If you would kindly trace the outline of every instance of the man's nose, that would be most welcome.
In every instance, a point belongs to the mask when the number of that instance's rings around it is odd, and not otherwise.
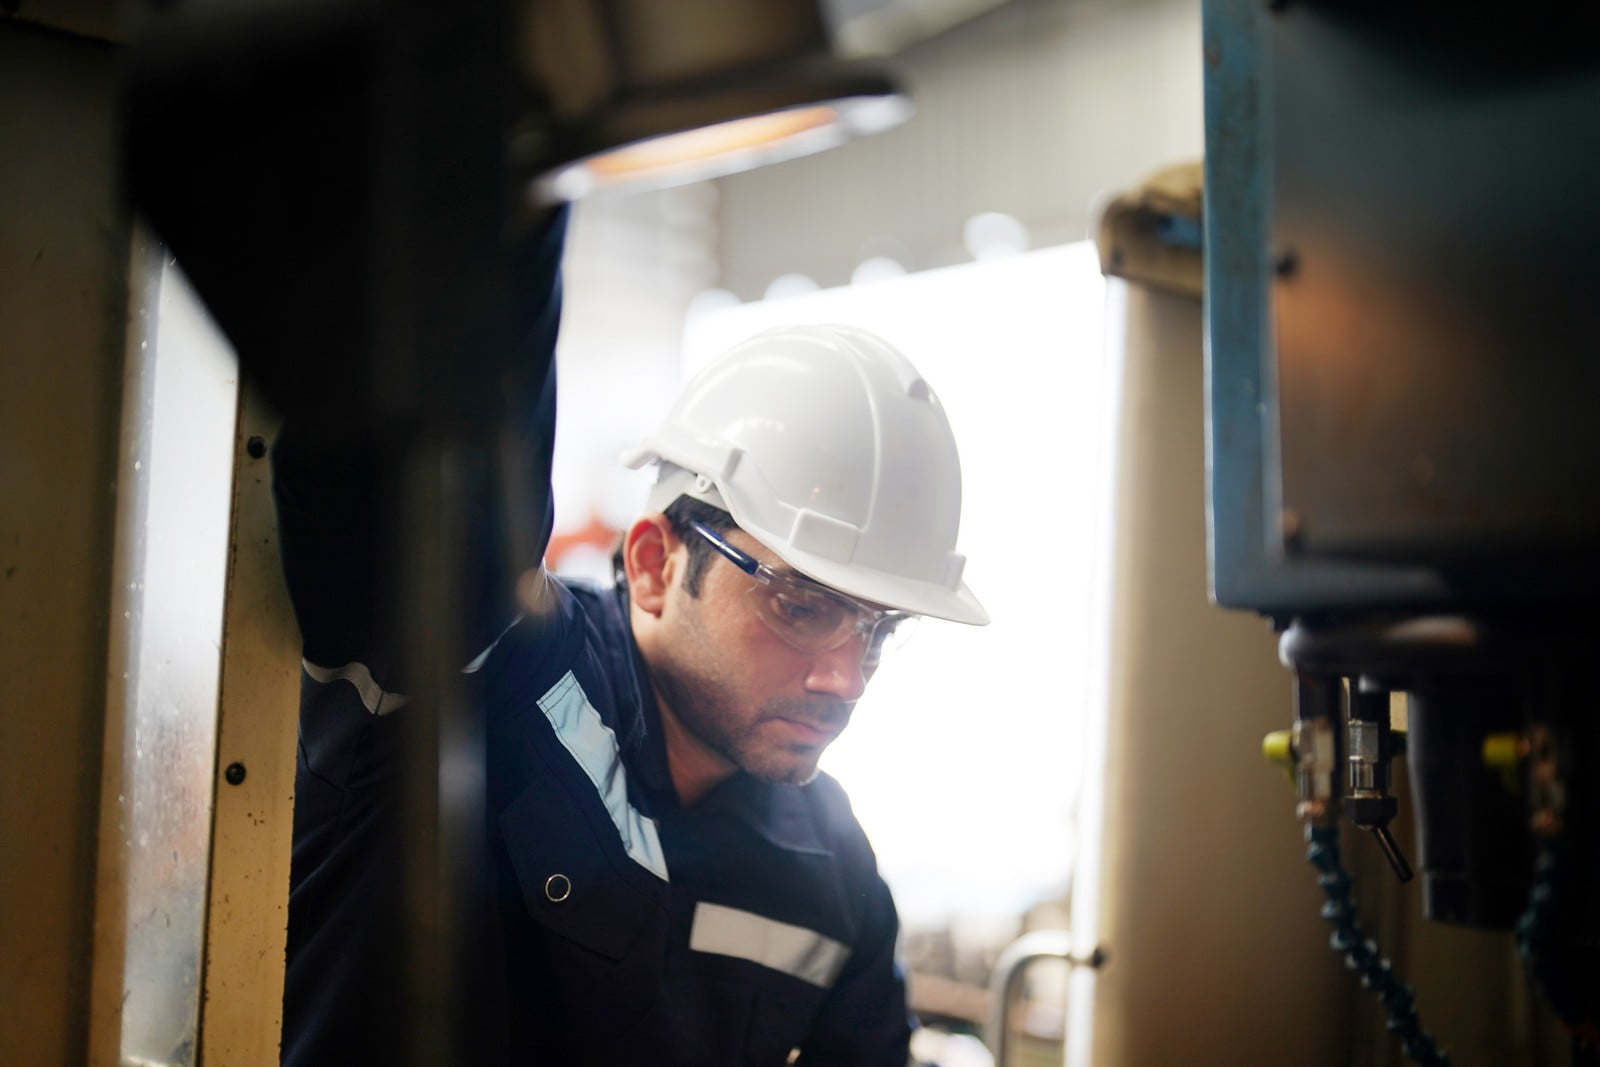
[[[839,647],[813,656],[806,682],[806,690],[834,695],[851,704],[860,698],[875,667],[864,662],[870,637],[857,633]]]

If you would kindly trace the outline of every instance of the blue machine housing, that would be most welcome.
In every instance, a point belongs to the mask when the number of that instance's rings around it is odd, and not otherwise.
[[[1589,601],[1600,590],[1600,302],[1590,290],[1600,274],[1600,226],[1588,202],[1600,185],[1600,36],[1591,4],[1552,5],[1488,18],[1448,5],[1207,0],[1205,4],[1205,241],[1208,512],[1211,594],[1217,604],[1282,616],[1373,609],[1424,610]]]

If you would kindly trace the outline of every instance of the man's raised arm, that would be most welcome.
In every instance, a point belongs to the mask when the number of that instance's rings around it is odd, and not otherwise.
[[[285,1065],[401,1063],[405,1028],[395,1016],[404,1002],[407,942],[401,895],[405,826],[398,782],[403,752],[399,731],[418,671],[405,663],[412,589],[425,578],[404,566],[401,496],[413,443],[395,429],[358,416],[361,398],[352,398],[348,421],[324,395],[288,412],[272,453],[283,569],[304,640],[283,1039]],[[464,615],[439,629],[460,636],[446,661],[463,666],[513,620],[516,570],[540,560],[551,530],[549,480],[555,416],[554,353],[561,300],[560,273],[566,213],[558,212],[509,257],[504,316],[437,373],[468,375],[497,389],[483,406],[499,413],[485,425],[444,428],[468,442],[467,476],[454,492],[463,512],[452,517],[465,532],[455,587]]]

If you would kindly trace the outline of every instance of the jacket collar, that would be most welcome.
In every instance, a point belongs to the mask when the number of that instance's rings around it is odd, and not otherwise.
[[[817,814],[806,793],[808,786],[766,782],[741,771],[722,783],[707,796],[700,807],[710,810],[725,810],[742,821],[775,846],[793,852],[827,855],[832,854],[820,833]]]

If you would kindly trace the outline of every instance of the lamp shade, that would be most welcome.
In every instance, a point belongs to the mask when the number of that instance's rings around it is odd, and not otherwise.
[[[550,110],[524,152],[535,200],[546,204],[614,189],[653,188],[719,176],[819,151],[896,125],[911,113],[910,101],[886,72],[833,58],[826,27],[813,0],[686,0],[666,5],[648,0],[562,0],[529,6],[524,15],[524,70]]]

